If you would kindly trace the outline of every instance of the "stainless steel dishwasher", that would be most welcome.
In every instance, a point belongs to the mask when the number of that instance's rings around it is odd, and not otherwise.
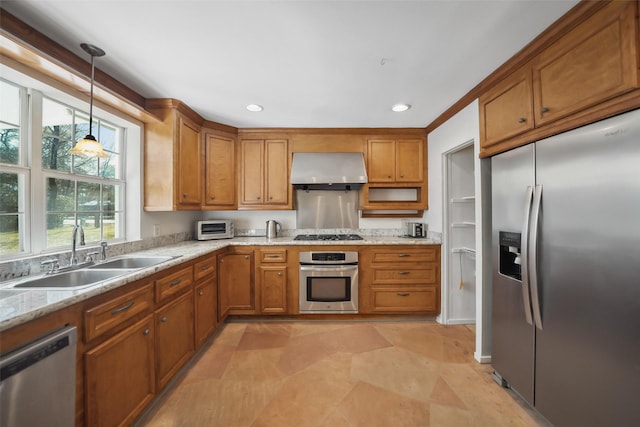
[[[75,425],[76,352],[77,334],[76,327],[62,327],[24,345],[14,349],[0,356],[0,426],[7,427],[44,426],[67,427]]]

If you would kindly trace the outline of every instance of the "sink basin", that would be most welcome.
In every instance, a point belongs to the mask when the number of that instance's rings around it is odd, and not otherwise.
[[[133,257],[124,257],[116,258],[94,265],[88,269],[138,269],[148,267],[162,263],[178,257],[179,256],[155,256],[137,257],[131,256]]]
[[[68,289],[76,289],[91,286],[103,281],[122,275],[127,274],[134,269],[81,269],[42,277],[20,283],[13,286],[13,288],[45,288]]]

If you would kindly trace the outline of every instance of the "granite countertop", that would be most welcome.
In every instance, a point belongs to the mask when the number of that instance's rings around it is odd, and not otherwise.
[[[363,240],[349,241],[297,241],[290,237],[282,237],[267,239],[263,236],[254,237],[238,237],[231,239],[203,241],[188,241],[127,254],[127,256],[178,256],[158,265],[137,270],[82,289],[64,290],[11,288],[16,284],[34,277],[25,277],[0,283],[0,332],[98,295],[151,275],[157,272],[199,257],[228,246],[277,246],[281,245],[316,246],[342,245],[347,246],[370,245],[437,245],[441,242],[432,239],[383,236],[363,236]]]

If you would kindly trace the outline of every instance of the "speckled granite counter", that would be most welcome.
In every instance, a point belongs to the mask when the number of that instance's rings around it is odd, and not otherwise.
[[[133,253],[127,255],[175,256],[179,257],[155,266],[137,270],[129,274],[120,276],[83,289],[65,290],[35,289],[12,288],[13,285],[31,278],[26,277],[0,283],[0,332],[63,308],[101,294],[129,283],[149,276],[160,271],[210,253],[228,246],[240,245],[245,246],[272,246],[285,245],[308,246],[351,246],[374,245],[429,245],[440,244],[438,240],[383,236],[363,236],[364,240],[352,241],[297,241],[290,237],[281,237],[268,240],[264,237],[238,237],[233,239],[205,241],[186,241],[170,245]]]

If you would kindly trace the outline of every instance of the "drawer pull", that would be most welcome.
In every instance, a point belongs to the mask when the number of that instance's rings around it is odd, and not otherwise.
[[[209,269],[211,267],[209,266],[203,266],[202,268],[201,266],[201,271],[205,271]]]
[[[147,336],[148,335],[150,334],[150,330],[149,329],[145,329],[143,333],[143,335]]]
[[[411,254],[407,254],[401,253],[403,254],[398,254],[398,257],[409,257],[410,255]]]
[[[249,258],[248,254],[247,256],[246,254],[244,257],[245,260],[248,260]]]
[[[407,275],[411,273],[408,271],[400,271],[396,274],[401,275]]]
[[[401,293],[400,292],[396,294],[398,295],[396,296],[405,297],[410,296],[410,293],[405,292]]]
[[[164,316],[161,318],[161,322],[166,323],[168,320],[169,319],[165,316]]]
[[[518,123],[525,123],[526,121],[526,119],[522,117],[518,119]]]
[[[549,112],[549,108],[545,107],[542,107],[541,109],[541,113],[544,113],[542,114]]]
[[[274,254],[270,254],[266,255],[266,258],[280,258],[280,255]]]
[[[203,291],[199,291],[199,296],[204,296],[204,292]]]
[[[179,285],[182,281],[182,279],[176,279],[169,283],[169,287],[173,287]]]
[[[282,276],[282,272],[278,272],[277,274],[278,276]]]
[[[132,301],[121,308],[115,309],[111,312],[111,315],[115,315],[125,311],[129,309],[134,305],[134,301]]]

